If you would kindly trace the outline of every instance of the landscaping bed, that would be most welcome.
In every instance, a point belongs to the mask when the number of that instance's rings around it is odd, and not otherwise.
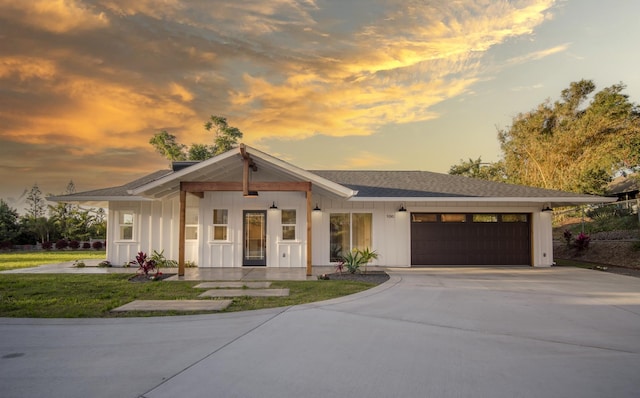
[[[589,243],[589,248],[579,251],[574,247],[569,247],[563,242],[554,242],[554,258],[559,265],[569,265],[635,277],[640,277],[640,251],[636,249],[637,245],[637,241],[616,241],[594,240]]]
[[[386,282],[390,277],[386,272],[382,271],[370,271],[366,273],[357,272],[359,273],[350,273],[346,272],[340,273],[325,274],[329,280],[344,280],[362,282],[376,284],[380,284]]]

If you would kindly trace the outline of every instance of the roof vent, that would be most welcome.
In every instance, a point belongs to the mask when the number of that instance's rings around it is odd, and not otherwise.
[[[201,162],[199,161],[175,161],[173,162],[172,163],[172,169],[175,173],[176,172],[199,163]]]

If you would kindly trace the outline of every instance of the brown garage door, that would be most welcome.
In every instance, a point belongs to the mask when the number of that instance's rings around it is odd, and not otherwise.
[[[531,265],[530,214],[489,214],[481,213],[469,214],[437,213],[411,213],[411,254],[412,266],[455,265]]]

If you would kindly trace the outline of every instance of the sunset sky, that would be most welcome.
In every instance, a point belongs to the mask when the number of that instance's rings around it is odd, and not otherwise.
[[[37,182],[43,193],[61,194],[72,179],[78,191],[119,185],[168,165],[147,142],[154,133],[165,129],[185,144],[211,142],[211,136],[202,126],[210,115],[224,116],[244,133],[243,142],[306,169],[389,169],[445,172],[462,159],[482,157],[486,162],[499,159],[497,128],[508,127],[516,113],[529,111],[547,98],[556,100],[569,83],[584,78],[594,80],[598,90],[623,81],[633,102],[640,102],[640,0],[394,0],[224,0],[0,0],[0,197],[20,210],[24,202],[23,192]]]

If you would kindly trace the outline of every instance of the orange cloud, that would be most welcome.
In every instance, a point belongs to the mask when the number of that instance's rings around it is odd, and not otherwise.
[[[105,27],[109,25],[109,21],[105,14],[93,10],[83,5],[81,1],[71,0],[34,0],[28,1],[0,0],[0,11],[5,12],[12,15],[13,19],[17,19],[30,27],[56,33],[63,33],[74,31],[101,28]]]

